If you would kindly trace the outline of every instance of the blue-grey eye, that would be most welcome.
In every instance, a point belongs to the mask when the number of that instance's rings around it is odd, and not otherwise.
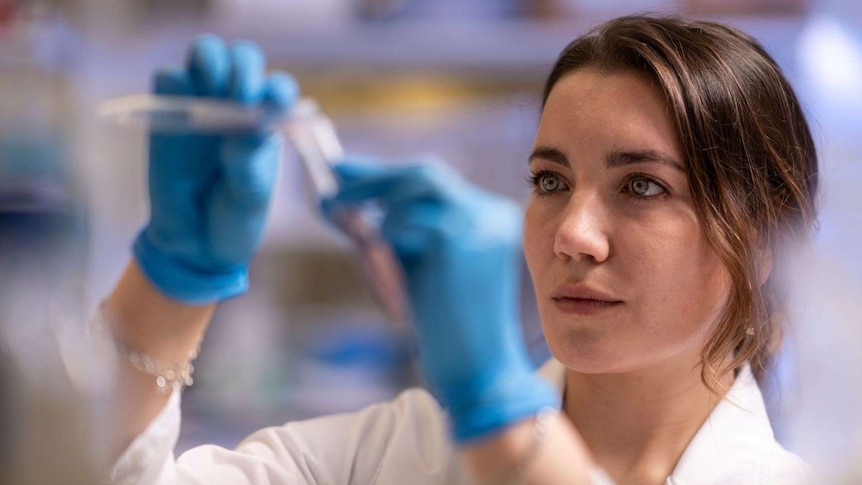
[[[636,195],[646,197],[661,195],[665,190],[661,185],[645,177],[634,177],[628,183],[630,192]]]
[[[559,179],[556,175],[550,174],[543,174],[539,181],[540,188],[542,192],[552,192],[558,190],[560,187],[561,183]]]

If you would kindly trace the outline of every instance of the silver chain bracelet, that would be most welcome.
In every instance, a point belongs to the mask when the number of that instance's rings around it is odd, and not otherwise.
[[[191,363],[200,353],[201,341],[182,363],[172,363],[158,360],[143,352],[131,348],[114,335],[104,314],[103,305],[100,305],[91,317],[90,324],[91,331],[95,331],[111,344],[114,351],[137,370],[153,378],[159,393],[163,395],[167,395],[174,391],[179,391],[186,387],[191,386],[194,382],[193,377],[194,367]]]
[[[179,391],[186,387],[193,385],[194,381],[192,376],[194,369],[192,362],[198,355],[200,348],[200,344],[190,353],[185,362],[181,363],[169,363],[157,360],[146,354],[129,348],[117,339],[114,339],[114,344],[118,354],[127,360],[137,370],[153,377],[158,390],[161,394],[166,395],[174,391]]]

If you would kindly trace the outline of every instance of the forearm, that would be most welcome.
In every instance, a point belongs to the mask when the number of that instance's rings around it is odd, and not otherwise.
[[[591,460],[587,449],[571,423],[561,415],[557,415],[548,428],[532,458],[527,456],[536,432],[533,420],[520,421],[489,438],[462,448],[461,454],[471,473],[474,483],[479,485],[515,483],[519,466],[526,465],[521,474],[526,480],[517,483],[536,485],[590,485]],[[531,461],[524,463],[524,458]]]
[[[188,359],[201,340],[213,313],[216,304],[197,306],[184,304],[163,295],[148,281],[135,262],[131,262],[102,309],[106,323],[113,338],[127,347],[162,362],[181,363]],[[115,419],[119,422],[115,425],[116,455],[123,451],[135,437],[140,434],[164,407],[169,396],[159,391],[153,377],[133,367],[127,358],[119,356],[117,360],[116,397],[113,402]]]

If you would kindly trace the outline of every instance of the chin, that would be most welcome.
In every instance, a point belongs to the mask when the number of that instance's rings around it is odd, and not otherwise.
[[[594,329],[589,330],[568,328],[564,330],[556,329],[544,329],[550,353],[567,368],[578,373],[589,374],[599,374],[621,372],[631,368],[632,353],[622,351],[622,346],[615,344],[613,340]]]

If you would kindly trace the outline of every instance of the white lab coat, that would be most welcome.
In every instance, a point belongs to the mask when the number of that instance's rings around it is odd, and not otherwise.
[[[206,445],[189,450],[175,461],[173,451],[180,430],[180,394],[175,393],[163,411],[123,454],[114,466],[111,484],[139,484],[327,484],[388,485],[459,484],[467,483],[456,452],[450,440],[446,415],[433,398],[424,390],[412,389],[404,392],[393,402],[375,405],[356,413],[331,416],[259,430],[248,437],[232,450]],[[774,439],[761,393],[749,369],[746,365],[740,371],[732,387],[688,445],[667,484],[672,485],[784,485],[806,483],[807,466],[796,456],[784,450]],[[539,371],[562,391],[566,369],[557,361],[552,359]]]

